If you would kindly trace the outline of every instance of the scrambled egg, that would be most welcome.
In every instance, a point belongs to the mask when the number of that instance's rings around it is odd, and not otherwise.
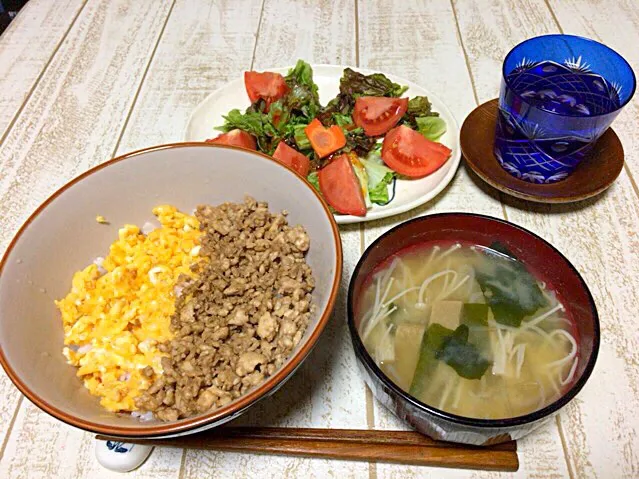
[[[100,404],[110,411],[135,411],[135,398],[151,385],[157,375],[162,373],[161,359],[164,354],[157,349],[157,344],[172,339],[170,319],[175,309],[174,289],[178,278],[181,274],[192,275],[190,267],[198,260],[200,234],[198,221],[195,217],[183,214],[171,205],[162,205],[152,210],[162,226],[145,235],[135,225],[126,225],[118,231],[119,239],[111,245],[109,255],[99,264],[93,264],[74,274],[71,290],[65,298],[55,302],[62,314],[65,336],[63,353],[71,364],[79,367],[77,373],[91,394],[101,397]],[[154,373],[148,377],[143,371],[149,365]]]

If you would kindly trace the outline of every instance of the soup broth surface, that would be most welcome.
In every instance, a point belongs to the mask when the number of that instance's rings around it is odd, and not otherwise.
[[[400,387],[424,403],[450,413],[472,418],[499,419],[521,416],[542,408],[558,399],[574,379],[578,356],[573,324],[563,306],[554,294],[503,246],[495,243],[492,248],[460,243],[433,243],[409,249],[389,259],[373,273],[363,291],[358,312],[360,316],[359,332],[368,352],[385,374]]]

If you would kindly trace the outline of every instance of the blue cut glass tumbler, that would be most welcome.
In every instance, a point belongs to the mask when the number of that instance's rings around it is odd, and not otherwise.
[[[501,166],[512,175],[523,180],[536,183],[551,183],[565,179],[586,156],[595,142],[605,131],[634,94],[636,85],[635,75],[627,61],[609,47],[589,39],[570,35],[547,35],[529,39],[514,47],[506,56],[503,65],[494,153]]]

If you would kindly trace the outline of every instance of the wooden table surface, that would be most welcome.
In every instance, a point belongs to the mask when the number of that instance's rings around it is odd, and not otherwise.
[[[208,93],[247,70],[289,65],[302,58],[312,63],[350,64],[399,75],[433,91],[448,104],[460,123],[475,106],[497,96],[502,59],[510,48],[526,38],[547,33],[566,32],[590,37],[616,48],[639,72],[639,6],[635,0],[460,0],[402,1],[333,0],[31,0],[0,39],[0,254],[23,221],[52,191],[88,168],[133,149],[180,140],[189,113]],[[575,264],[591,288],[601,317],[602,340],[598,363],[588,384],[554,421],[520,443],[520,477],[555,478],[639,478],[639,200],[639,100],[638,95],[613,124],[626,150],[626,167],[612,188],[600,197],[574,205],[548,206],[516,201],[479,187],[462,165],[450,186],[429,204],[398,217],[341,228],[344,251],[344,288],[363,249],[387,229],[413,216],[445,211],[477,212],[506,219],[530,229],[550,241]],[[344,290],[339,305],[318,347],[297,374],[274,398],[240,418],[243,424],[318,427],[401,429],[403,425],[373,399],[357,372],[344,317]],[[52,419],[23,398],[4,373],[0,372],[0,477],[37,478],[114,477],[95,461],[93,436]],[[129,476],[138,478],[261,477],[479,478],[503,476],[497,473],[168,449],[156,449],[148,461]]]

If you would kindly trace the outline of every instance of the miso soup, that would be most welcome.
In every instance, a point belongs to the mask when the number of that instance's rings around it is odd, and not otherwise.
[[[495,244],[490,248],[468,244],[434,243],[406,250],[388,260],[374,272],[364,288],[357,312],[360,316],[359,332],[368,352],[386,375],[400,387],[426,404],[451,413],[472,418],[497,419],[521,416],[542,408],[558,399],[574,380],[578,357],[578,346],[572,321],[553,291],[537,278],[503,246]]]

